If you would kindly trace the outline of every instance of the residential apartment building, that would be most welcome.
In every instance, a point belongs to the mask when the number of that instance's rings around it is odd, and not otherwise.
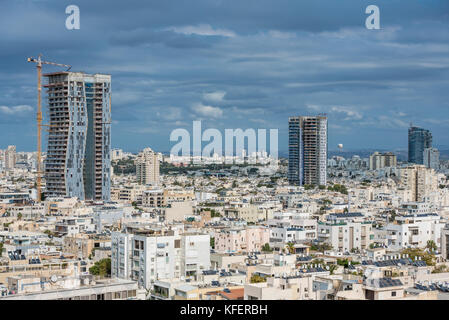
[[[16,146],[11,145],[9,146],[8,146],[4,153],[4,167],[6,171],[10,171],[10,170],[14,169],[16,162]]]
[[[270,244],[279,243],[284,243],[293,242],[295,243],[307,241],[311,241],[317,239],[317,220],[310,218],[310,213],[298,212],[275,212],[272,219],[268,220],[268,225],[270,228]]]
[[[424,165],[412,165],[399,169],[400,182],[405,188],[411,191],[412,195],[412,201],[417,202],[421,202],[426,200],[430,196],[438,191],[438,178],[434,170],[426,168]]]
[[[441,231],[441,254],[443,258],[444,259],[448,261],[449,259],[449,225],[446,225]]]
[[[160,181],[159,175],[160,171],[159,166],[159,158],[158,154],[154,152],[151,148],[146,148],[141,152],[140,152],[135,161],[136,167],[136,174],[138,183],[146,185],[159,185]]]
[[[149,190],[145,190],[142,194],[142,205],[149,207],[164,207],[167,205],[166,198],[164,190],[160,189],[153,189]]]
[[[341,252],[350,252],[356,250],[368,249],[370,244],[374,241],[374,234],[372,224],[372,222],[356,222],[348,220],[350,221],[343,222],[331,221],[318,223],[318,239],[320,242],[324,242],[332,246],[334,250]]]
[[[95,74],[91,75],[79,72],[57,72],[44,75],[49,79],[47,84],[49,120],[48,149],[45,164],[46,193],[51,196],[65,196],[76,197],[82,200],[110,200],[110,184],[111,166],[110,162],[111,130],[111,79],[110,75]]]
[[[215,250],[217,253],[250,252],[260,252],[263,246],[270,242],[270,229],[262,226],[250,226],[243,229],[225,229],[215,233]]]
[[[133,233],[112,232],[112,241],[111,268],[113,277],[136,280],[140,287],[150,289],[155,280],[197,276],[201,270],[206,270],[210,269],[210,237],[208,234],[182,233],[176,229],[165,229],[161,230],[140,230]]]
[[[440,249],[441,245],[441,238],[442,230],[446,226],[444,221],[438,214],[435,213],[431,214],[415,214],[396,217],[396,223],[391,223],[385,226],[387,243],[388,247],[394,250],[400,250],[404,248],[412,247],[425,248],[429,240],[432,240]]]
[[[244,300],[315,300],[315,293],[313,290],[313,277],[300,275],[293,275],[289,276],[281,276],[269,277],[265,283],[258,283],[246,284],[244,288]]]
[[[142,202],[142,196],[145,189],[145,186],[139,185],[134,185],[130,186],[126,185],[126,186],[113,187],[111,190],[111,200],[114,201],[121,201],[129,203],[135,202],[139,203]]]
[[[370,156],[370,165],[369,163],[370,170],[374,170],[381,169],[387,167],[395,167],[397,164],[397,159],[396,155],[390,152],[386,153],[382,153],[376,152]]]
[[[235,218],[239,219],[244,220],[247,222],[255,223],[259,221],[259,211],[257,206],[251,204],[239,203],[225,209],[225,215],[226,217]]]
[[[302,116],[289,118],[289,150],[288,173],[288,180],[290,185],[303,185],[307,184],[314,185],[326,185],[327,181],[327,117],[320,115],[315,117]]]

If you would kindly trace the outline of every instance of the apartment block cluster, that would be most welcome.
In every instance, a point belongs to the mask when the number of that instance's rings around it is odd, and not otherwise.
[[[181,167],[174,160],[148,147],[135,154],[111,148],[111,77],[107,75],[62,72],[47,75],[48,105],[51,125],[48,136],[48,148],[42,166],[45,170],[41,200],[37,198],[35,153],[18,153],[13,145],[1,152],[0,192],[0,300],[41,299],[92,300],[138,299],[167,300],[448,300],[449,293],[449,167],[432,147],[431,131],[413,127],[409,131],[409,157],[406,162],[390,151],[374,152],[370,156],[328,157],[328,120],[326,114],[289,117],[288,159],[281,159],[277,170],[267,175],[266,166],[238,163],[228,166],[185,164]]]

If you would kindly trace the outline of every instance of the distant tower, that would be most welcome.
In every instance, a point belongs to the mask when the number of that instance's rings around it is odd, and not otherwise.
[[[158,185],[160,181],[159,175],[160,175],[159,157],[157,153],[156,153],[150,148],[146,148],[137,156],[136,163],[136,169],[137,181],[141,184],[145,184]]]
[[[424,164],[423,153],[425,148],[432,148],[432,135],[430,131],[422,128],[411,126],[408,131],[408,162],[418,164]]]
[[[289,153],[288,176],[288,180],[291,185],[303,185],[307,184],[316,185],[326,185],[327,181],[327,115],[319,115],[312,117],[307,116],[289,117]]]
[[[4,155],[4,163],[5,169],[6,171],[13,170],[15,166],[16,162],[16,146],[11,145],[5,150]]]
[[[440,165],[440,161],[439,160],[440,156],[440,152],[435,148],[425,148],[423,154],[423,163],[427,168],[431,168],[435,170],[438,170]]]
[[[82,200],[110,200],[111,150],[111,76],[99,74],[91,75],[80,72],[57,72],[44,75],[48,78],[47,90],[48,94],[49,128],[47,157],[45,161],[45,173],[47,194],[51,196],[64,196],[77,197]]]

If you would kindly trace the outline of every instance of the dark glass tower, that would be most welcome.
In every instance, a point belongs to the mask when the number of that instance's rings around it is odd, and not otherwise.
[[[416,164],[424,164],[424,157],[423,155],[424,149],[432,147],[432,135],[430,131],[422,128],[411,126],[408,132],[408,162]]]

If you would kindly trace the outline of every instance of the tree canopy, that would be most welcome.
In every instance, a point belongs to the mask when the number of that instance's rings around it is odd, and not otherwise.
[[[103,277],[110,277],[111,275],[111,259],[109,258],[105,258],[107,259],[102,259],[98,261],[90,268],[89,267],[89,272],[93,275],[97,275]]]

